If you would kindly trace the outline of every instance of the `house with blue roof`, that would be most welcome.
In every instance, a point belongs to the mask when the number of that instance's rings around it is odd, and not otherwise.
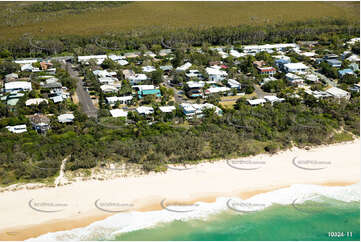
[[[353,70],[349,69],[342,69],[344,70],[340,70],[339,69],[338,74],[342,77],[347,74],[353,75],[354,74]]]
[[[161,97],[161,93],[159,89],[147,89],[149,90],[144,90],[138,91],[138,95],[139,99],[140,99],[147,95],[155,95],[157,97]]]
[[[326,62],[331,66],[337,68],[341,67],[342,63],[342,62],[336,59],[327,59]]]

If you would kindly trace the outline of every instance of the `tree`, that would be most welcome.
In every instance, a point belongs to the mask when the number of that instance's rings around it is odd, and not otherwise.
[[[20,70],[20,66],[17,64],[13,62],[9,61],[1,61],[0,59],[0,79],[4,78],[5,75],[16,72]]]
[[[163,71],[159,69],[156,69],[158,70],[152,72],[151,75],[151,80],[154,85],[158,85],[163,82]]]
[[[173,60],[172,59],[172,63],[174,67],[178,67],[182,65],[184,62],[184,50],[178,48],[175,52],[175,56]]]
[[[101,65],[102,68],[105,69],[110,69],[115,70],[116,68],[117,70],[118,64],[109,58],[106,58]]]

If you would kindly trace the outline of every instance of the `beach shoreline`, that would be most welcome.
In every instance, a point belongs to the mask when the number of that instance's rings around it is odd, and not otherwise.
[[[46,233],[73,229],[86,226],[92,223],[106,218],[115,214],[99,210],[94,205],[94,201],[101,199],[105,201],[118,201],[135,204],[129,211],[153,211],[162,209],[160,202],[165,199],[190,203],[199,202],[213,202],[219,197],[239,197],[243,199],[247,199],[258,194],[289,187],[296,184],[311,184],[327,186],[346,186],[360,182],[360,139],[351,142],[319,147],[307,150],[295,148],[271,155],[264,154],[236,159],[237,160],[261,160],[266,161],[264,165],[253,170],[244,170],[232,167],[224,160],[198,164],[193,169],[178,171],[172,170],[162,174],[154,174],[138,177],[129,177],[103,181],[85,181],[55,188],[43,188],[32,190],[21,190],[13,192],[1,192],[0,211],[8,221],[0,219],[0,240],[22,240],[39,236]],[[31,198],[40,201],[67,201],[71,206],[59,213],[43,213],[32,210],[28,205]],[[291,163],[294,158],[332,161],[327,168],[317,170],[303,170]],[[7,209],[15,206],[16,210]]]

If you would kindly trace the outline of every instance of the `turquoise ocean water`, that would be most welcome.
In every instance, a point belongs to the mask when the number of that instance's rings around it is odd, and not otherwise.
[[[216,215],[210,216],[205,220],[174,221],[170,223],[164,223],[151,228],[143,229],[121,234],[116,236],[115,240],[195,240],[219,240],[223,241],[232,240],[295,240],[360,240],[360,207],[358,202],[345,203],[335,200],[325,203],[307,202],[303,205],[299,205],[296,210],[293,205],[280,206],[282,205],[275,205],[258,212],[242,214],[227,211]],[[343,237],[341,233],[337,234],[340,237],[329,237],[337,235],[334,233],[329,235],[329,232],[344,232]]]
[[[183,207],[178,204],[159,211],[119,213],[85,227],[71,230],[45,234],[37,238],[29,239],[29,241],[72,241],[87,240],[100,241],[104,240],[123,241],[145,241],[164,240],[185,241],[189,240],[198,241],[211,240],[215,241],[278,240],[284,241],[301,240],[331,240],[344,241],[349,240],[360,241],[360,183],[349,186],[332,187],[313,185],[304,185],[300,184],[266,193],[259,194],[246,200],[235,197],[221,197],[212,203],[199,202],[193,207]]]

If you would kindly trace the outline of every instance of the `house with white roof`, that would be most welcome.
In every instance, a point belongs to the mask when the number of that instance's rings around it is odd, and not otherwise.
[[[159,108],[162,113],[170,113],[176,110],[176,107],[174,106],[160,106]]]
[[[230,55],[236,58],[238,58],[242,56],[242,54],[236,50],[232,49],[231,51],[230,49]]]
[[[351,62],[360,62],[360,56],[355,54],[353,54],[347,58],[345,59]]]
[[[46,102],[44,103],[48,104],[48,101],[46,99],[42,98],[31,98],[33,99],[29,99],[25,102],[26,106],[37,105],[38,105],[43,102]]]
[[[147,76],[144,74],[137,74],[129,76],[128,75],[128,79],[131,85],[133,85],[138,84],[146,80],[147,80]]]
[[[144,54],[144,56],[152,57],[152,58],[156,57],[156,54],[151,51],[146,51]]]
[[[220,116],[223,113],[221,109],[218,107],[214,105],[209,103],[201,104],[183,103],[181,103],[180,106],[187,119],[190,119],[194,117],[199,117],[197,118],[203,117],[203,111],[206,109],[214,109],[216,114]]]
[[[164,56],[168,55],[172,53],[172,50],[170,49],[161,49],[159,52],[159,56]]]
[[[206,94],[204,95],[208,95],[218,93],[223,93],[223,94],[227,92],[231,91],[231,88],[227,87],[209,87],[211,88],[206,89],[204,93]]]
[[[278,102],[282,102],[286,99],[282,98],[278,98],[277,96],[264,96],[264,98],[266,101],[271,103],[272,104]]]
[[[189,78],[194,78],[203,79],[203,75],[198,71],[200,70],[189,70],[185,75]]]
[[[227,82],[227,86],[231,88],[234,88],[240,90],[241,88],[241,84],[237,81],[233,79],[228,79]]]
[[[126,118],[128,114],[128,111],[124,111],[123,109],[113,109],[111,110],[110,111],[110,112],[112,116],[113,117],[118,118],[116,117],[121,117]]]
[[[31,82],[21,81],[13,81],[15,82],[11,82],[5,83],[4,90],[4,92],[14,92],[27,91],[31,91],[32,89],[32,87]]]
[[[110,85],[104,84],[106,85],[101,85],[100,87],[102,91],[102,92],[106,93],[110,93],[117,92],[118,90],[118,88],[112,85]]]
[[[134,85],[131,87],[137,91],[152,90],[157,88],[153,85]]]
[[[142,71],[148,73],[156,71],[156,68],[153,66],[143,66],[142,69]]]
[[[7,128],[9,132],[18,134],[21,133],[27,132],[27,126],[24,124],[22,125],[6,126],[6,130]]]
[[[69,123],[73,122],[75,118],[73,114],[61,114],[63,115],[59,115],[58,118],[58,122],[63,123]]]
[[[20,65],[27,64],[31,64],[36,63],[40,60],[36,59],[22,59],[20,60],[16,60],[13,62]]]
[[[122,60],[118,60],[116,61],[119,65],[124,66],[129,64],[130,63],[126,60],[120,59]]]
[[[154,109],[151,107],[145,106],[141,106],[136,108],[136,112],[141,115],[149,115],[154,113]]]
[[[262,105],[267,102],[264,98],[260,98],[262,99],[249,99],[247,100],[248,104],[250,104],[252,106],[256,106],[261,104]]]
[[[108,55],[108,58],[114,61],[123,60],[125,59],[125,56],[117,55],[111,54],[113,55]]]
[[[63,102],[64,99],[63,98],[61,95],[58,95],[56,96],[48,98],[50,99],[55,103],[59,103]]]
[[[118,97],[115,96],[111,97],[106,97],[106,100],[108,104],[112,106],[118,102],[121,104],[130,104],[133,98],[133,96],[126,96]]]
[[[317,75],[311,74],[307,74],[309,75],[305,75],[305,79],[307,80],[315,83],[319,81],[319,79]]]
[[[306,89],[305,92],[306,93],[310,95],[311,95],[317,99],[320,99],[327,98],[331,97],[331,95],[325,91],[320,91],[314,90],[314,91],[310,89]]]
[[[350,97],[351,96],[349,92],[345,91],[342,89],[336,87],[332,87],[329,89],[325,91],[332,96],[332,97],[340,99],[343,98],[348,100]]]
[[[13,81],[19,78],[18,74],[14,73],[9,74],[5,75],[5,80],[6,82]]]
[[[284,69],[286,72],[297,73],[302,73],[306,72],[307,69],[308,71],[308,67],[302,63],[300,62],[298,63],[292,63],[284,64],[283,67],[284,65]]]
[[[32,64],[23,64],[25,65],[21,65],[21,71],[26,71],[35,72],[40,71],[40,69],[36,67],[33,67]]]
[[[360,42],[360,38],[353,38],[351,39],[345,43],[352,45],[356,43],[356,42]]]
[[[95,60],[97,65],[98,65],[102,64],[107,57],[107,55],[92,55],[88,56],[78,56],[78,62],[88,65],[90,60],[93,59]]]
[[[100,84],[105,84],[103,85],[109,84],[107,85],[114,84],[115,82],[119,82],[119,80],[117,78],[113,77],[99,77],[98,80]],[[121,83],[118,84],[121,85]]]
[[[114,77],[118,74],[117,73],[113,71],[103,70],[96,70],[92,72],[94,73],[93,74],[98,77]]]
[[[285,44],[274,44],[256,45],[247,45],[243,46],[243,51],[246,53],[256,53],[264,51],[269,52],[273,52],[273,48],[274,49],[277,51],[281,51],[286,49],[287,48],[299,48],[299,46],[297,44],[293,43],[287,43]]]
[[[291,73],[287,73],[285,76],[287,81],[292,85],[296,86],[301,85],[304,83],[304,80],[299,76],[295,74]]]
[[[226,71],[221,70],[221,67],[217,66],[213,66],[211,67],[207,67],[206,70],[207,73],[209,78],[208,79],[209,81],[213,81],[218,82],[224,80],[228,75]]]
[[[189,69],[192,65],[190,62],[187,62],[181,66],[176,68],[176,71],[179,71],[177,72],[181,71],[185,71]]]

